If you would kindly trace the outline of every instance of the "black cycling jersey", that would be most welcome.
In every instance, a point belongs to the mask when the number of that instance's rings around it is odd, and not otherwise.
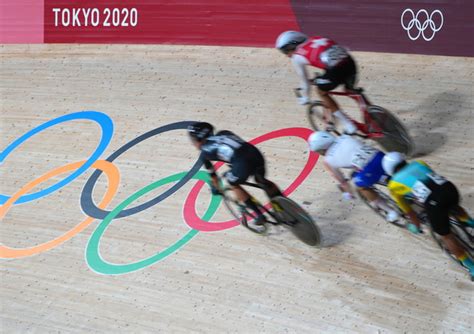
[[[257,148],[236,135],[230,131],[224,130],[219,132],[215,135],[207,138],[206,142],[201,146],[201,158],[206,168],[212,173],[214,173],[214,168],[211,161],[222,161],[231,165],[231,169],[225,175],[230,184],[239,184],[247,180],[250,175],[258,175],[262,180],[265,176],[265,162],[263,156]]]
[[[205,143],[201,148],[202,156],[203,161],[207,169],[212,169],[212,165],[209,161],[223,161],[229,163],[233,160],[238,157],[240,151],[243,151],[247,148],[252,145],[246,142],[241,138],[236,135],[232,132],[227,130],[222,130],[224,131],[219,131],[215,136],[208,137]]]

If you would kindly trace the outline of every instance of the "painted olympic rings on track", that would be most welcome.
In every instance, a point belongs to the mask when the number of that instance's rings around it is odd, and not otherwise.
[[[126,199],[107,215],[103,221],[98,226],[91,236],[86,249],[86,256],[87,262],[91,269],[99,273],[107,275],[118,274],[123,274],[142,269],[151,265],[165,258],[178,250],[191,240],[199,231],[192,229],[176,242],[161,252],[142,260],[128,264],[111,264],[102,259],[99,253],[99,249],[100,239],[114,218],[129,205],[136,200],[157,188],[164,185],[184,179],[188,174],[184,172],[173,175],[155,182],[139,190]],[[208,208],[203,216],[203,219],[210,219],[214,214],[219,206],[221,201],[221,197],[213,194]],[[190,178],[201,180],[206,183],[210,184],[210,179],[209,174],[203,171],[199,171]]]
[[[12,248],[4,245],[0,245],[0,258],[16,258],[34,255],[51,249],[70,239],[82,231],[94,221],[94,218],[88,217],[83,221],[72,229],[55,239],[32,247],[24,248]],[[56,176],[76,169],[83,165],[85,161],[80,161],[57,168],[43,175],[22,187],[18,192],[10,197],[4,205],[0,207],[0,219],[3,218],[18,198],[33,189],[38,185]],[[110,162],[99,160],[92,164],[92,167],[102,170],[107,176],[109,184],[106,192],[99,206],[104,208],[110,203],[117,191],[120,180],[120,176],[118,168]]]
[[[100,126],[102,130],[102,137],[97,147],[91,156],[85,161],[83,165],[79,166],[77,170],[64,179],[54,184],[47,188],[35,193],[24,195],[17,199],[16,204],[24,203],[41,198],[63,187],[71,182],[87,170],[101,155],[104,152],[111,140],[113,132],[113,123],[109,116],[103,113],[92,111],[83,111],[65,115],[49,121],[29,131],[10,144],[4,151],[0,152],[0,164],[8,157],[8,155],[24,142],[36,134],[44,130],[57,124],[73,120],[91,120],[97,122]],[[9,200],[10,196],[0,194],[0,204],[3,204]]]
[[[207,232],[219,231],[231,228],[240,224],[236,219],[222,222],[209,222],[198,217],[196,213],[196,201],[200,192],[204,186],[204,182],[198,182],[192,189],[184,204],[183,211],[183,216],[186,223],[192,228],[200,231]],[[305,128],[286,128],[267,133],[248,142],[255,145],[269,140],[284,137],[298,137],[303,139],[306,141],[312,132],[312,130]],[[309,151],[308,159],[303,169],[298,176],[283,193],[287,195],[291,194],[307,177],[314,167],[319,157],[316,153]],[[215,165],[216,169],[223,165],[223,163],[219,163]]]
[[[118,168],[112,163],[115,159],[139,143],[154,136],[172,130],[185,129],[194,121],[185,121],[168,124],[145,133],[137,137],[117,150],[105,160],[98,160],[111,140],[113,129],[112,120],[105,114],[93,111],[87,111],[65,115],[47,122],[31,130],[10,144],[0,155],[0,163],[14,150],[25,141],[37,133],[56,124],[76,119],[88,119],[98,122],[102,129],[102,138],[94,153],[86,160],[68,164],[50,171],[25,185],[12,196],[0,195],[0,219],[17,203],[24,203],[43,197],[73,181],[89,167],[98,168],[87,181],[81,194],[80,206],[88,217],[69,231],[54,239],[35,246],[24,248],[14,248],[0,244],[0,258],[18,258],[33,255],[50,250],[75,236],[92,223],[95,218],[103,219],[92,234],[87,245],[85,254],[86,260],[91,269],[99,273],[109,275],[127,273],[145,268],[163,259],[177,251],[201,231],[217,231],[226,229],[239,225],[235,220],[224,222],[209,222],[220,205],[221,197],[213,194],[208,208],[202,218],[197,216],[195,206],[197,198],[204,184],[210,181],[207,173],[199,170],[203,163],[199,158],[189,171],[175,174],[154,182],[135,192],[111,211],[105,211],[106,206],[111,202],[117,191],[120,183],[120,174]],[[183,211],[185,221],[191,229],[182,237],[167,248],[147,258],[128,264],[115,264],[106,262],[99,253],[100,240],[113,219],[129,216],[140,212],[162,201],[173,194],[191,179],[199,180],[185,199]],[[306,128],[285,128],[268,133],[250,141],[253,145],[272,139],[286,137],[297,137],[307,140],[312,131]],[[318,155],[309,151],[309,157],[302,171],[284,192],[287,195],[294,191],[306,178],[317,162]],[[109,184],[104,196],[98,205],[93,202],[92,195],[95,185],[102,172],[106,174]],[[174,183],[172,187],[153,199],[135,207],[126,209],[132,203],[153,190],[169,183]],[[68,177],[44,190],[29,194],[36,186],[64,173],[74,171]],[[223,164],[217,162],[216,167]]]
[[[170,196],[178,190],[195,175],[202,166],[202,162],[199,158],[196,162],[183,178],[169,189],[156,197],[140,205],[124,210],[114,217],[117,218],[121,218],[131,216],[149,208],[157,204]],[[173,123],[152,130],[137,137],[121,147],[104,160],[111,162],[130,149],[145,140],[162,133],[174,130],[185,129],[190,125],[195,123],[195,121],[183,121],[179,122]],[[100,219],[104,219],[110,212],[97,207],[92,198],[92,192],[97,181],[102,172],[99,170],[94,172],[85,185],[81,197],[81,206],[83,211],[89,216]]]

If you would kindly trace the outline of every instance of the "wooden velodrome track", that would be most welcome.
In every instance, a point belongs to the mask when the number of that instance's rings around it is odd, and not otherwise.
[[[275,229],[269,237],[259,237],[239,227],[213,232],[200,232],[175,253],[143,269],[120,275],[101,275],[89,267],[84,256],[89,238],[101,220],[94,220],[82,232],[51,250],[25,257],[1,260],[1,327],[3,333],[28,332],[206,332],[277,333],[354,332],[473,333],[473,286],[466,274],[447,258],[427,235],[418,238],[385,223],[360,202],[344,202],[333,182],[319,163],[290,197],[303,204],[321,227],[325,246],[318,250],[299,243],[288,231]],[[303,108],[297,105],[291,90],[298,82],[287,59],[274,50],[225,47],[94,45],[3,45],[1,49],[1,144],[2,149],[31,129],[57,117],[82,110],[97,110],[110,116],[114,123],[114,135],[101,160],[134,138],[157,127],[184,120],[208,120],[221,129],[231,129],[248,140],[280,128],[308,126]],[[416,141],[418,154],[461,188],[464,206],[474,212],[473,147],[473,59],[355,52],[361,70],[360,83],[374,102],[395,112],[406,123]],[[100,140],[100,128],[92,121],[75,120],[50,127],[19,146],[0,166],[1,193],[11,195],[31,181],[59,166],[87,159]],[[105,261],[118,264],[132,263],[159,253],[191,231],[182,218],[183,203],[196,182],[192,180],[165,201],[135,215],[112,221],[100,242],[100,253]],[[90,168],[75,181],[48,196],[10,208],[0,224],[1,244],[24,249],[59,237],[88,217],[81,211],[80,200],[83,187],[95,169]],[[182,130],[163,133],[137,145],[113,161],[120,172],[119,190],[107,207],[110,211],[134,192],[161,178],[190,169],[198,155]],[[270,178],[285,188],[295,179],[307,160],[307,145],[300,138],[284,137],[259,144],[267,159]],[[107,177],[101,176],[94,190],[94,201],[100,201],[107,188]],[[203,215],[211,197],[206,189],[199,197],[198,212]],[[134,202],[131,206],[143,203],[167,189],[166,184]],[[34,191],[47,187],[66,177],[65,173],[39,185]],[[224,209],[219,209],[211,221],[229,220]]]

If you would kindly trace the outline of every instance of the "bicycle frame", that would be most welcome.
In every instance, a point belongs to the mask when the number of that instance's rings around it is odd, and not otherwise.
[[[331,96],[345,96],[350,98],[356,101],[363,116],[364,122],[359,122],[350,117],[349,115],[345,114],[348,119],[356,126],[359,131],[365,134],[366,138],[370,139],[374,139],[384,137],[382,130],[378,124],[372,120],[368,111],[368,108],[371,104],[367,97],[363,93],[361,88],[360,90],[350,91],[340,92],[342,91],[332,91],[327,93]]]
[[[270,210],[273,206],[271,202],[270,202],[265,205],[264,205],[260,203],[259,204],[263,210],[273,218],[276,219],[273,214]],[[264,187],[256,183],[254,183],[246,181],[246,182],[241,183],[240,186],[249,186],[255,188],[262,189],[263,191]],[[225,194],[225,191],[232,191],[231,187],[227,186],[222,189]],[[226,180],[220,176],[219,176],[218,175],[219,180]],[[274,224],[278,224],[278,223],[270,221],[268,221],[269,223]],[[256,218],[251,215],[250,214],[250,218],[252,219]],[[249,195],[253,198],[254,198],[250,193]]]

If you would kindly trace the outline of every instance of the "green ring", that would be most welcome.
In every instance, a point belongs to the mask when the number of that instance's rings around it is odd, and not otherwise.
[[[90,237],[86,250],[86,259],[87,263],[91,269],[98,273],[106,275],[112,275],[123,274],[142,269],[151,265],[165,258],[178,250],[190,241],[193,237],[199,233],[199,230],[192,229],[176,242],[164,250],[155,254],[148,258],[135,262],[127,264],[115,264],[109,263],[102,259],[99,253],[99,249],[100,239],[114,218],[124,209],[134,201],[151,191],[161,186],[168,184],[172,182],[176,182],[186,175],[186,171],[164,178],[146,186],[133,194],[117,206],[114,210],[110,212],[98,226]],[[220,204],[222,196],[212,195],[211,202],[202,219],[208,220],[213,216]],[[210,180],[208,173],[200,171],[191,178],[201,180],[209,184]]]

